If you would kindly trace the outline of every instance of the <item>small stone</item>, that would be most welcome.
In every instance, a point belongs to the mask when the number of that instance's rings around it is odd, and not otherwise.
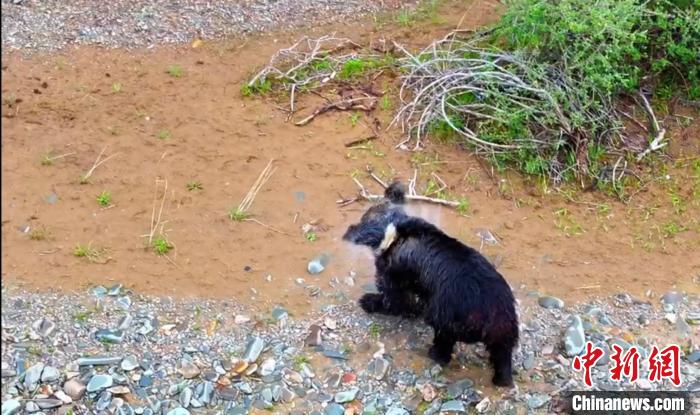
[[[697,350],[687,355],[686,359],[690,362],[693,363],[699,362],[700,360],[700,350]]]
[[[235,324],[239,324],[238,325],[247,323],[248,322],[251,320],[249,316],[243,315],[236,315],[234,319]]]
[[[529,370],[533,368],[534,366],[535,360],[535,356],[533,352],[526,352],[524,356],[523,363],[523,367],[525,370]]]
[[[123,285],[121,284],[116,284],[112,286],[107,290],[107,295],[110,296],[116,296],[120,295]]]
[[[108,391],[114,395],[123,395],[128,394],[132,391],[126,386],[120,385],[116,385],[118,386],[114,386],[107,388],[107,392]]]
[[[437,389],[430,383],[425,383],[421,388],[421,395],[423,400],[427,402],[432,402],[437,396]]]
[[[190,412],[186,409],[181,407],[177,407],[167,412],[167,415],[190,415]]]
[[[539,408],[543,406],[550,401],[551,398],[547,394],[535,393],[530,396],[527,401],[527,404],[530,409],[535,409]]]
[[[43,399],[35,399],[34,402],[38,405],[40,409],[52,409],[57,408],[63,405],[62,401],[58,399],[45,398]]]
[[[52,192],[45,196],[44,197],[44,201],[48,204],[53,205],[57,203],[58,199],[58,198],[57,194]]]
[[[459,398],[463,394],[464,394],[467,389],[471,388],[475,384],[472,380],[468,378],[463,378],[465,379],[460,380],[449,385],[447,389],[447,397],[450,399],[455,399]]]
[[[385,414],[386,415],[410,415],[408,411],[407,412],[404,408],[393,406],[389,408]]]
[[[59,391],[54,392],[54,396],[58,399],[64,404],[69,404],[73,402],[73,399],[69,396],[63,391],[59,390]]]
[[[76,378],[72,378],[67,381],[63,386],[64,392],[74,400],[78,400],[82,398],[86,390],[86,386],[78,380]]]
[[[274,371],[275,369],[276,363],[275,359],[271,358],[266,358],[262,363],[258,369],[258,373],[262,376],[267,376],[271,375]]]
[[[664,317],[668,322],[672,324],[676,324],[677,320],[677,315],[673,313],[666,313]]]
[[[310,326],[309,330],[310,332],[306,338],[305,343],[308,346],[318,346],[322,344],[322,328],[318,325],[315,324]]]
[[[264,342],[262,338],[256,336],[250,340],[247,346],[246,350],[242,359],[248,362],[253,362],[257,360],[260,355],[262,351],[264,346]]]
[[[344,373],[341,379],[341,382],[345,385],[355,383],[357,379],[357,375],[351,372],[346,372],[348,373]]]
[[[651,390],[653,386],[649,380],[642,378],[635,380],[636,385],[641,389],[644,390]]]
[[[40,411],[40,409],[38,405],[33,401],[30,401],[26,403],[25,408],[26,412],[29,413],[34,413]]]
[[[562,309],[564,306],[564,301],[558,298],[551,296],[544,296],[539,298],[538,303],[541,307],[548,309]]]
[[[310,261],[307,266],[307,271],[311,274],[318,274],[324,271],[329,259],[330,259],[329,255],[325,254],[321,254]]]
[[[362,288],[364,293],[375,294],[379,293],[378,289],[375,283],[371,282],[373,283],[367,283],[362,285]]]
[[[46,337],[50,335],[54,330],[56,326],[53,322],[45,318],[43,318],[36,321],[32,326],[37,333],[42,337]]]
[[[347,391],[342,391],[335,394],[334,401],[337,403],[344,403],[349,402],[355,399],[359,391],[359,389],[357,388],[353,388]]]
[[[326,317],[324,320],[324,325],[330,330],[335,330],[337,327],[337,322],[334,320],[330,318]]]
[[[276,321],[284,320],[285,319],[289,316],[288,312],[285,308],[279,307],[275,307],[272,311],[272,318]]]
[[[189,407],[193,396],[193,392],[191,388],[187,387],[180,393],[179,400],[180,404],[185,408]]]
[[[60,374],[59,370],[55,368],[50,366],[46,366],[43,371],[41,377],[41,381],[44,382],[52,382],[58,380],[60,376]]]
[[[661,297],[661,301],[666,304],[675,305],[683,301],[683,294],[675,291],[670,291],[665,294]]]
[[[132,303],[132,302],[129,296],[125,296],[117,298],[116,302],[122,309],[127,310],[129,309]]]
[[[127,355],[122,361],[120,365],[123,371],[131,371],[139,367],[140,366],[138,362],[137,357],[133,355]]]
[[[183,359],[180,366],[179,371],[185,379],[191,379],[196,377],[200,374],[200,370],[195,364],[188,360]]]
[[[342,360],[346,360],[348,359],[347,355],[339,351],[331,349],[324,349],[322,353],[323,353],[323,355],[329,358]]]
[[[91,291],[94,296],[98,297],[102,297],[106,295],[107,295],[108,290],[103,286],[100,285],[98,286],[93,287]]]
[[[463,402],[458,400],[451,400],[442,404],[440,411],[442,412],[465,413],[466,413],[466,409]]]
[[[40,362],[33,365],[28,369],[26,370],[24,378],[24,385],[27,390],[31,391],[35,390],[39,381],[41,377],[42,372],[44,369],[44,364]]]
[[[21,403],[15,399],[10,399],[2,403],[1,410],[1,415],[13,415],[21,411],[22,407]]]
[[[700,312],[696,313],[697,312],[690,312],[686,314],[685,320],[688,324],[695,325],[700,325]]]
[[[375,358],[368,364],[368,372],[374,379],[379,380],[383,379],[387,373],[390,366],[390,362],[383,358]]]
[[[578,355],[582,352],[585,346],[585,335],[581,318],[577,315],[572,317],[570,324],[565,333],[564,340],[564,344],[567,355],[571,357]]]
[[[293,401],[295,397],[295,393],[291,390],[285,387],[282,387],[280,391],[280,400],[286,403],[289,403]]]
[[[232,368],[231,370],[236,374],[240,374],[244,372],[248,368],[249,364],[247,361],[241,360],[239,360],[234,363]]]
[[[121,330],[113,330],[101,329],[103,330],[98,330],[95,334],[96,339],[103,343],[114,344],[118,344],[123,342],[124,338],[124,332]]]
[[[113,377],[109,375],[104,374],[100,374],[92,377],[89,382],[87,386],[87,392],[91,393],[93,392],[100,391],[107,388],[111,387],[113,383]]]
[[[221,399],[227,401],[234,401],[238,398],[239,392],[237,389],[228,387],[230,388],[222,388],[218,390],[218,394]]]
[[[478,413],[484,413],[488,411],[491,405],[491,402],[488,396],[478,403],[475,407]]]
[[[345,410],[344,407],[336,403],[332,403],[327,406],[326,407],[324,411],[324,415],[344,415]]]
[[[121,330],[125,330],[131,327],[131,325],[133,322],[133,317],[129,314],[127,313],[119,320],[118,325],[118,329]]]
[[[95,356],[96,357],[88,357],[76,359],[79,366],[88,366],[109,365],[121,363],[122,357]]]

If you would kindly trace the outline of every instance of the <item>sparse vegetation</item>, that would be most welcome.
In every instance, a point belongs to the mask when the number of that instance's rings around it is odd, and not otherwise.
[[[111,205],[111,193],[108,191],[104,190],[98,195],[96,199],[98,204],[102,207],[107,207]]]
[[[113,83],[112,86],[112,92],[114,93],[118,93],[122,91],[122,84],[120,83]]]
[[[170,250],[174,248],[174,247],[170,242],[165,235],[162,234],[155,237],[152,242],[152,248],[155,253],[159,255],[163,255],[167,254]]]
[[[371,322],[368,328],[368,332],[370,336],[370,337],[375,339],[379,338],[382,330],[382,327],[378,324],[374,322]]]
[[[186,189],[191,192],[197,190],[203,190],[203,186],[201,182],[197,180],[193,180],[186,183]]]
[[[178,78],[182,77],[184,73],[184,71],[182,67],[178,65],[173,65],[168,68],[167,72],[171,77]]]
[[[90,243],[86,245],[80,243],[74,248],[73,253],[74,256],[80,258],[84,258],[91,262],[102,262],[102,257],[106,250],[102,248],[95,248]]]
[[[229,218],[234,221],[240,222],[251,217],[251,214],[238,208],[232,208],[229,212]]]
[[[166,129],[161,129],[163,130],[159,130],[157,134],[157,138],[160,140],[165,140],[170,138],[171,136],[171,135],[170,131]]]
[[[47,227],[41,225],[31,229],[29,233],[29,239],[36,241],[41,241],[48,240],[51,236],[51,234]]]
[[[305,237],[307,241],[311,242],[315,242],[317,239],[318,238],[317,233],[313,231],[310,231],[305,233]]]

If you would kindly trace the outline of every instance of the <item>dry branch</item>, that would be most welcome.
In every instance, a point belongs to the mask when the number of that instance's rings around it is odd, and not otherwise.
[[[272,168],[273,163],[275,159],[271,159],[268,163],[249,190],[237,208],[236,212],[242,213],[246,213],[252,204],[254,200],[258,193],[264,185],[269,179],[276,170]]]
[[[663,142],[666,132],[666,128],[661,128],[650,104],[642,91],[638,92],[642,100],[643,106],[650,120],[652,130],[655,135],[654,139],[650,142],[649,147],[637,156],[637,161],[641,161],[645,156],[652,152],[660,149],[666,146],[669,143]]]
[[[319,115],[327,112],[333,110],[345,111],[350,110],[361,110],[367,112],[372,111],[376,105],[376,101],[375,97],[365,96],[363,97],[346,99],[330,103],[318,108],[311,114],[299,121],[295,122],[295,126],[302,126],[307,124]],[[364,103],[364,101],[369,101],[368,103]]]

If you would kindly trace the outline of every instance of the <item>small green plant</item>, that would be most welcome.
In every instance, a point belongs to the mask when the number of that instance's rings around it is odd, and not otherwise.
[[[569,210],[565,208],[555,210],[554,214],[556,218],[555,221],[555,226],[567,236],[575,236],[583,234],[583,229],[581,225],[575,221]]]
[[[260,79],[253,83],[254,84],[244,83],[241,87],[241,94],[246,97],[254,95],[264,95],[272,91],[272,83],[269,79],[261,80]]]
[[[251,216],[248,212],[241,210],[237,208],[232,208],[229,212],[229,217],[231,220],[239,222],[247,219]]]
[[[162,129],[164,130],[160,130],[157,134],[157,138],[161,140],[165,140],[170,138],[171,136],[170,131],[166,129]]]
[[[354,112],[348,116],[352,127],[355,127],[359,121],[359,120],[361,116],[358,112]]]
[[[300,371],[302,370],[302,365],[307,364],[311,361],[310,360],[308,356],[304,355],[296,355],[294,358],[294,366],[295,370]]]
[[[389,96],[385,94],[379,101],[379,106],[381,110],[385,111],[389,111],[393,108],[393,104],[390,97]]]
[[[310,231],[305,233],[305,238],[310,242],[314,242],[317,240],[317,236],[316,232],[312,231]]]
[[[374,338],[375,339],[379,338],[380,334],[381,334],[382,328],[381,326],[374,322],[373,322],[369,324],[368,330],[370,337]]]
[[[49,166],[53,165],[53,160],[54,162],[53,156],[53,152],[49,151],[41,155],[41,165],[45,166]]]
[[[122,84],[120,83],[116,83],[112,84],[112,92],[114,93],[118,93],[122,91]]]
[[[191,181],[186,184],[186,189],[189,191],[202,190],[203,188],[203,186],[201,182],[196,180],[192,181]]]
[[[98,195],[96,199],[98,204],[103,207],[105,207],[110,206],[111,202],[111,193],[108,191],[104,190]]]
[[[73,256],[80,258],[84,258],[92,262],[100,262],[102,256],[104,252],[104,249],[93,248],[91,244],[83,245],[85,244],[78,244],[73,251]]]
[[[44,226],[43,225],[32,229],[29,233],[29,237],[31,240],[40,241],[46,240],[50,238],[50,233],[48,229]]]
[[[402,26],[406,27],[410,27],[414,25],[415,21],[414,14],[408,9],[402,9],[395,15],[395,22]]]
[[[168,68],[167,72],[171,77],[178,78],[182,77],[184,73],[184,71],[182,67],[178,65],[173,65]]]
[[[73,318],[76,323],[83,324],[86,322],[92,313],[91,311],[77,311],[73,316]]]
[[[669,221],[662,225],[662,233],[665,238],[669,238],[674,236],[679,233],[685,231],[686,229],[685,227],[673,221]]]
[[[458,200],[458,205],[456,209],[459,214],[462,215],[466,215],[469,213],[470,209],[470,201],[465,197],[463,197]]]
[[[173,247],[173,246],[163,234],[162,234],[153,239],[152,243],[152,247],[155,253],[159,255],[164,255],[168,253]]]

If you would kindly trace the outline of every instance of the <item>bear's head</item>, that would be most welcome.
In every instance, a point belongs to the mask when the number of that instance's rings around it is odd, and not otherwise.
[[[381,251],[389,246],[395,236],[395,227],[390,225],[394,224],[407,217],[403,207],[405,200],[405,191],[402,185],[398,182],[394,182],[385,190],[384,199],[383,201],[369,208],[363,215],[359,223],[350,225],[343,237],[343,240],[359,245],[367,246],[376,251]]]

